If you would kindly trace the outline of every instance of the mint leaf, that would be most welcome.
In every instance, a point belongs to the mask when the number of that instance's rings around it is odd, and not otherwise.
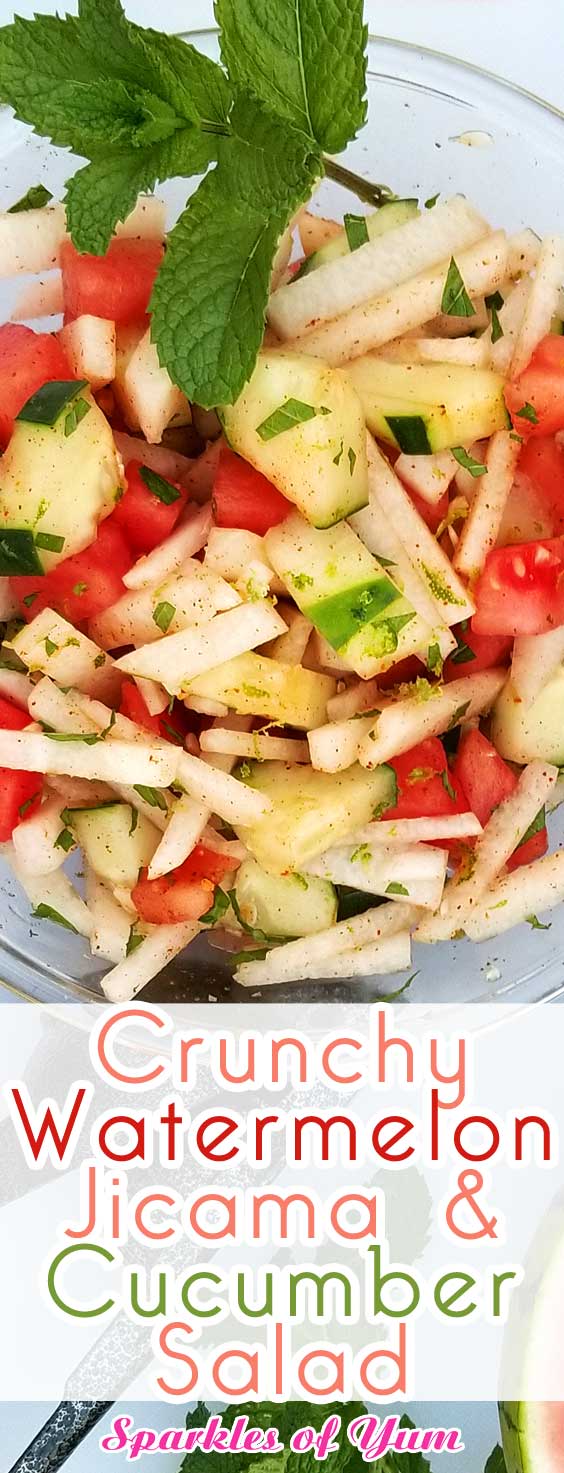
[[[331,153],[340,153],[366,121],[366,30],[362,23],[363,9],[362,0],[275,0],[215,0],[215,14],[221,29],[221,55],[233,84],[255,95],[271,112],[288,121]]]
[[[485,1467],[484,1473],[507,1473],[507,1467],[502,1449],[498,1444],[489,1457]]]
[[[309,196],[322,167],[320,156],[304,149],[304,139],[292,129],[268,117],[251,99],[239,98],[232,113],[233,138],[219,141],[219,166],[205,178],[169,236],[166,254],[154,287],[150,306],[153,314],[152,337],[173,381],[191,398],[206,408],[234,401],[250,378],[262,340],[272,262],[280,238],[293,213]]]
[[[158,182],[177,175],[195,175],[203,173],[216,156],[216,139],[189,125],[170,139],[147,150],[138,149],[109,151],[107,157],[97,159],[80,170],[68,181],[65,200],[69,227],[74,243],[80,251],[102,254],[107,248],[117,222],[123,220],[135,206],[139,194],[152,191]]]
[[[30,187],[24,196],[7,209],[9,214],[25,212],[29,210],[43,207],[49,203],[53,197],[52,193],[42,184],[38,184]]]

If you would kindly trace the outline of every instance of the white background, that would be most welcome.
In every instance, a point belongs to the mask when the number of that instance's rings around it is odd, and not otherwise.
[[[516,82],[564,109],[564,87],[562,63],[564,35],[564,6],[561,0],[466,0],[390,0],[385,4],[367,0],[366,16],[373,33],[404,39],[466,59]],[[126,0],[125,9],[134,20],[172,31],[206,25],[213,21],[212,4],[204,0]],[[464,1405],[459,1410],[467,1451],[452,1464],[458,1473],[481,1473],[497,1435],[496,1408]],[[49,1410],[48,1406],[28,1406],[0,1407],[0,1473],[7,1473],[15,1457],[23,1450]],[[105,1460],[97,1447],[96,1433],[68,1462],[69,1473],[100,1473]],[[21,15],[76,8],[69,0],[18,0],[17,11]],[[410,1408],[415,1421],[451,1424],[457,1421],[456,1409],[433,1406],[426,1417],[425,1408]],[[179,1458],[163,1455],[157,1462],[162,1473],[176,1473]],[[0,21],[4,24],[12,18],[13,8],[6,0],[0,0]],[[164,1409],[158,1423],[165,1425],[170,1419]]]

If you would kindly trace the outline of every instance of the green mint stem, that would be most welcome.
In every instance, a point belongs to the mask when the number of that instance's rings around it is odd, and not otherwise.
[[[386,185],[373,184],[345,167],[329,156],[324,156],[324,165],[327,176],[347,189],[364,202],[377,207],[398,197]]]

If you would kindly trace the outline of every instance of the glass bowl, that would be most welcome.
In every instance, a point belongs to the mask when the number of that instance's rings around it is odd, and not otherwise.
[[[513,231],[530,224],[540,233],[564,230],[564,197],[554,183],[560,179],[564,152],[564,115],[531,95],[476,68],[425,49],[374,37],[370,40],[368,125],[346,153],[346,164],[373,181],[388,183],[401,196],[418,196],[422,202],[435,194],[464,193],[476,203],[493,226]],[[473,1001],[486,998],[528,1002],[555,998],[564,988],[564,908],[551,912],[549,930],[539,932],[524,925],[498,939],[478,945],[466,942],[415,948],[413,969],[418,974],[402,1000],[422,1002]],[[34,919],[16,883],[0,860],[0,977],[16,995],[42,1001],[99,1000],[103,967],[89,956],[85,943],[51,923]],[[0,208],[12,202],[41,179],[58,198],[74,165],[67,155],[37,138],[5,109],[0,110]],[[202,939],[147,988],[143,996],[162,1001],[256,1001],[258,997],[233,983],[223,955]],[[385,978],[348,983],[307,983],[265,990],[264,1001],[362,1000],[387,990]],[[339,214],[352,205],[352,197],[334,183],[324,181],[318,203],[322,213]],[[187,186],[175,182],[164,187],[172,221],[184,202]],[[209,55],[217,56],[216,33],[208,29],[186,37]],[[13,283],[1,283],[0,308],[3,320],[11,308]],[[464,146],[467,133],[479,134],[479,146]],[[552,837],[558,839],[558,816],[552,820]],[[391,977],[388,990],[393,991],[403,979]]]

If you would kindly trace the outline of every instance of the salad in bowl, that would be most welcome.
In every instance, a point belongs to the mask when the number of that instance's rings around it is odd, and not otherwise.
[[[559,770],[564,758],[564,239],[496,228],[462,195],[402,199],[350,175],[334,158],[364,119],[364,38],[359,7],[344,6],[339,45],[319,6],[319,31],[296,63],[295,37],[285,33],[277,86],[268,59],[270,6],[256,35],[252,7],[220,3],[222,68],[183,44],[126,22],[117,0],[82,0],[79,20],[41,17],[0,30],[0,87],[22,120],[89,159],[58,204],[38,188],[0,215],[2,272],[27,276],[10,320],[0,327],[0,843],[36,917],[82,934],[108,965],[103,990],[113,1002],[133,996],[203,933],[253,992],[306,979],[385,978],[411,968],[411,943],[487,939],[541,915],[564,900],[564,854],[549,843],[550,815],[563,798]],[[156,181],[208,170],[169,234]],[[318,214],[315,195],[323,171],[357,191],[362,202],[338,221]],[[318,84],[320,46],[328,64],[344,48],[347,60],[323,93]],[[17,61],[24,42],[39,71],[33,90]],[[56,332],[37,330],[38,320],[62,314]]]

